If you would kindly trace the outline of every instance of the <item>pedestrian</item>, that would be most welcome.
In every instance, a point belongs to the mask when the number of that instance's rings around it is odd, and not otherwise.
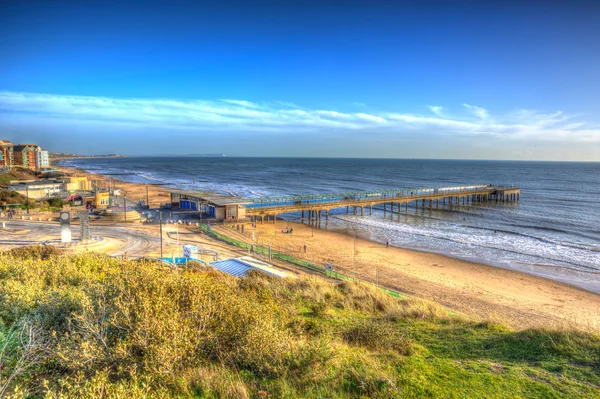
[[[305,244],[303,248],[304,249],[304,253],[308,252],[307,251],[307,247]]]
[[[389,241],[386,241],[386,248],[389,248]]]

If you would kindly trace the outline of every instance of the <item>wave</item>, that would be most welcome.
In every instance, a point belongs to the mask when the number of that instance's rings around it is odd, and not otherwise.
[[[376,229],[388,236],[392,233],[396,233],[429,238],[460,244],[464,246],[490,249],[556,262],[556,266],[567,264],[588,270],[600,270],[600,257],[589,253],[597,251],[594,247],[592,251],[586,246],[570,246],[572,253],[561,256],[556,256],[559,249],[563,251],[566,246],[559,242],[550,241],[545,243],[552,244],[552,248],[532,244],[522,241],[516,243],[501,237],[479,236],[468,231],[458,231],[456,227],[448,224],[444,228],[435,228],[427,229],[406,225],[393,225],[386,221],[374,219],[361,219],[345,215],[339,216],[331,215],[336,219],[364,227]],[[508,231],[503,233],[507,235],[516,235],[528,239],[538,239],[538,237],[532,237]],[[434,243],[420,242],[427,248],[432,246],[436,247]],[[490,244],[490,239],[496,239],[496,244]],[[463,228],[472,228],[465,226],[459,226]],[[481,230],[490,230],[476,227]],[[578,254],[572,251],[581,251]],[[529,248],[529,251],[521,248]]]

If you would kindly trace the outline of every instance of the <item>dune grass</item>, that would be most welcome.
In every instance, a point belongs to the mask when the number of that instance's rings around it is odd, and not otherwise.
[[[536,330],[514,331],[499,324],[475,322],[454,315],[435,303],[414,299],[395,299],[376,289],[347,282],[336,284],[317,278],[279,279],[257,272],[242,280],[211,271],[173,271],[149,261],[122,261],[95,254],[63,254],[37,248],[0,253],[0,397],[32,398],[375,398],[600,398],[600,336],[568,330]]]

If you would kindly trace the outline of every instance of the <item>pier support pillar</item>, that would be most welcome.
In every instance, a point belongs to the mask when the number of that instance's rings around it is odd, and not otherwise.
[[[347,206],[346,209],[347,212],[345,213],[349,214],[349,206]]]
[[[370,204],[369,209],[370,215],[372,215],[372,210],[373,206],[371,205]]]
[[[304,219],[305,213],[304,215],[304,210],[302,210],[301,215],[302,221]]]
[[[361,208],[361,216],[364,216],[364,207],[363,206],[359,207]]]
[[[354,206],[353,207],[353,214],[356,215],[357,213],[357,209],[356,208],[358,207]]]
[[[328,220],[329,214],[329,210],[324,211],[327,212],[325,214],[326,220]]]

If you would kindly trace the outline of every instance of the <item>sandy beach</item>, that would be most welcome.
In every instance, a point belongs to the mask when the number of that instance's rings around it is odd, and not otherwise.
[[[286,253],[322,266],[330,262],[338,270],[364,280],[374,281],[378,279],[379,284],[407,294],[436,301],[459,313],[481,320],[499,321],[518,329],[533,327],[574,327],[584,329],[600,330],[600,295],[596,294],[562,283],[516,271],[474,263],[441,255],[386,246],[375,242],[354,238],[348,234],[319,229],[314,229],[302,224],[278,220],[276,224],[256,224],[256,238],[258,243],[272,246],[274,250]],[[160,195],[163,187],[117,181],[117,187],[126,191],[131,200],[146,199],[146,186],[149,193],[150,203],[153,208],[168,201],[168,196]],[[252,242],[251,224],[245,224],[245,236],[228,226],[215,226],[216,230],[235,238]],[[90,179],[107,180],[103,176],[88,174]],[[84,174],[78,170],[63,168],[68,173]],[[281,234],[287,228],[293,228],[293,234]]]
[[[337,232],[311,228],[306,225],[279,220],[274,224],[256,224],[256,237],[258,244],[271,245],[274,250],[281,251],[322,266],[329,263],[343,273],[374,282],[378,278],[379,284],[401,292],[436,301],[458,312],[484,320],[497,320],[517,328],[544,326],[576,325],[580,327],[596,329],[600,328],[600,296],[569,285],[515,271],[470,262],[436,254],[391,247],[370,241],[359,239]],[[216,227],[221,232],[251,242],[251,224],[245,226],[245,236],[226,226]],[[293,228],[293,234],[281,234],[289,228]],[[353,255],[355,245],[357,252]]]

